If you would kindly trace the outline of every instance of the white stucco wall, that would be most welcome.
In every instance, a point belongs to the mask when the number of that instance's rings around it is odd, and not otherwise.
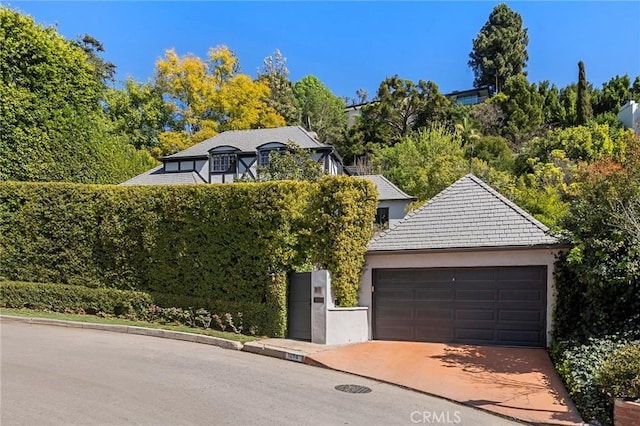
[[[618,115],[618,120],[622,123],[625,128],[633,129],[636,134],[640,135],[640,106],[634,101],[630,101],[623,105]]]
[[[372,270],[384,268],[431,268],[454,267],[483,267],[506,266],[525,266],[538,265],[547,267],[547,305],[546,320],[547,346],[551,341],[552,315],[555,299],[555,288],[553,281],[554,262],[559,249],[544,248],[546,249],[522,249],[500,250],[442,252],[399,252],[391,254],[381,254],[367,253],[365,260],[365,269],[360,281],[359,305],[369,308],[369,324],[372,324]],[[369,326],[369,338],[372,339],[372,330]]]
[[[389,226],[391,227],[395,226],[398,222],[404,218],[407,212],[411,200],[383,200],[378,202],[378,208],[389,208]]]
[[[195,163],[196,170],[201,177],[206,180],[208,180],[209,168],[209,164],[208,160],[197,160]]]
[[[368,308],[364,307],[357,307],[353,308],[333,308],[327,310],[326,321],[326,345],[340,345],[344,344],[365,342],[369,340],[369,331]]]
[[[338,345],[368,341],[369,337],[368,307],[342,308],[335,307],[333,294],[331,286],[331,273],[325,269],[311,272],[311,299],[312,303],[311,314],[311,339],[313,343],[332,345]]]

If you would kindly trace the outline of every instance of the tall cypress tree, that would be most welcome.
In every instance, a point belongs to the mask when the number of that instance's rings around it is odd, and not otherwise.
[[[590,98],[584,63],[581,60],[578,64],[579,69],[576,110],[577,114],[577,125],[584,125],[593,118],[593,113]]]

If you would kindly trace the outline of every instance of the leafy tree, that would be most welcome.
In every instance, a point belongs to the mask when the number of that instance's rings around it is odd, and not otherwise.
[[[406,137],[398,143],[391,147],[385,147],[375,151],[373,161],[382,170],[383,174],[407,193],[417,197],[419,201],[426,201],[469,172],[469,166],[464,156],[464,152],[461,146],[461,138],[459,134],[451,131],[441,124],[435,124],[431,127],[421,129],[414,134]]]
[[[579,176],[579,184],[571,202],[570,212],[565,221],[565,227],[572,232],[570,236],[574,246],[567,259],[567,265],[573,276],[572,287],[576,288],[583,303],[574,307],[575,322],[589,329],[581,330],[587,336],[615,334],[632,329],[639,332],[640,316],[640,243],[634,222],[640,215],[639,205],[640,195],[640,140],[634,135],[629,138],[626,155],[620,162],[610,158],[604,158],[588,166],[583,167]]]
[[[266,103],[274,109],[278,114],[284,118],[287,125],[295,125],[300,124],[301,115],[297,104],[292,82],[289,79],[289,71],[286,66],[286,58],[282,56],[281,52],[276,49],[273,56],[269,56],[264,59],[262,70],[258,74],[258,80],[265,83],[270,88],[270,95]]]
[[[345,106],[344,102],[341,98],[337,97],[315,76],[309,74],[294,84],[294,91],[301,110],[301,120],[303,125],[309,130],[316,132],[321,142],[332,144],[340,139],[346,126],[346,116],[344,112]]]
[[[164,141],[180,141],[189,146],[227,130],[277,127],[285,124],[284,120],[269,104],[270,88],[265,82],[252,80],[249,76],[239,73],[238,57],[226,46],[209,49],[207,62],[192,54],[180,58],[174,50],[166,50],[164,59],[157,61],[156,83],[172,111],[173,132],[178,133],[160,139]],[[169,154],[173,151],[165,151],[173,145],[161,143],[163,154]],[[188,134],[188,141],[183,137]]]
[[[560,150],[566,153],[567,158],[575,162],[592,162],[606,156],[611,156],[625,147],[619,147],[620,143],[624,143],[624,137],[618,140],[612,139],[608,125],[602,125],[593,123],[587,126],[580,126],[554,130],[549,132],[544,136],[534,138],[525,143],[519,156],[518,162],[522,171],[522,164],[528,163],[530,159],[536,159],[545,163],[551,161],[551,155],[553,151]]]
[[[559,100],[564,110],[564,119],[562,123],[562,127],[568,127],[577,125],[577,86],[575,83],[567,86],[560,90],[559,96]]]
[[[269,162],[267,166],[259,168],[258,173],[258,180],[262,181],[279,180],[302,180],[314,182],[321,178],[325,174],[321,164],[312,158],[310,151],[303,149],[294,142],[291,141],[287,143],[287,148],[282,152],[275,150],[269,154]]]
[[[538,93],[542,96],[543,102],[542,110],[543,116],[543,123],[553,127],[561,125],[566,120],[564,108],[560,101],[560,94],[556,85],[552,84],[548,81],[541,81],[538,86]]]
[[[365,142],[366,136],[364,129],[361,123],[362,118],[361,116],[357,116],[353,125],[346,129],[345,130],[341,138],[335,141],[333,145],[342,158],[345,165],[352,164],[356,162],[370,152]]]
[[[477,138],[472,144],[465,145],[465,154],[467,158],[476,158],[485,162],[490,166],[501,171],[512,171],[514,164],[514,155],[509,146],[508,142],[505,138],[498,136],[486,136]]]
[[[136,151],[125,138],[114,135],[109,121],[105,118],[100,103],[104,87],[97,75],[94,61],[74,43],[60,36],[54,28],[37,25],[32,18],[0,6],[0,32],[2,39],[0,46],[0,140],[0,180],[63,181],[91,183],[116,183],[121,182],[154,166],[156,162],[144,151]]]
[[[474,87],[491,86],[497,92],[501,91],[507,79],[520,74],[525,74],[524,70],[528,58],[527,46],[529,41],[527,31],[523,26],[522,17],[503,3],[496,6],[490,14],[488,19],[473,42],[473,48],[470,54],[470,59],[468,63],[475,75]]]
[[[128,78],[123,89],[108,89],[105,95],[105,100],[103,108],[108,119],[113,123],[114,131],[118,134],[126,136],[131,144],[138,149],[144,148],[152,152],[157,149],[160,144],[159,135],[170,123],[171,112],[163,100],[162,94],[158,88],[150,84],[135,82],[132,78]]]
[[[84,36],[74,41],[74,43],[84,51],[88,58],[89,62],[93,64],[95,71],[96,78],[106,87],[107,84],[115,81],[116,65],[103,59],[99,54],[105,51],[103,44],[98,40],[90,35],[86,34]]]
[[[616,75],[607,82],[603,84],[601,90],[595,90],[591,99],[593,108],[593,113],[596,117],[601,114],[612,113],[617,114],[622,106],[631,99],[633,99],[640,103],[640,90],[635,93],[630,79],[628,75],[620,76]],[[635,79],[640,86],[640,76]]]
[[[488,102],[495,103],[501,107],[506,117],[506,122],[502,130],[502,135],[508,139],[515,147],[519,147],[522,143],[533,135],[538,130],[542,123],[543,117],[542,113],[543,97],[539,94],[535,84],[529,84],[524,74],[508,78],[505,84],[503,92],[493,97]]]
[[[489,136],[496,136],[500,135],[503,126],[506,120],[506,116],[499,104],[494,101],[487,101],[473,106],[470,112],[472,119],[478,123],[479,129],[481,134]]]
[[[387,78],[380,84],[375,101],[363,107],[359,126],[365,137],[365,142],[369,144],[386,145],[393,145],[417,129],[429,125],[433,122],[445,120],[449,116],[452,106],[451,101],[440,93],[436,84],[430,81],[426,82],[421,80],[416,84],[410,80],[402,79],[397,76]]]
[[[593,117],[592,105],[591,107],[589,90],[584,64],[581,60],[578,64],[579,70],[577,93],[577,106],[576,104],[577,122],[578,125],[583,125],[589,122]]]

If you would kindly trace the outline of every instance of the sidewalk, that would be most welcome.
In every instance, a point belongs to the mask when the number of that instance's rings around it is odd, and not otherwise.
[[[312,356],[321,352],[337,348],[337,346],[332,346],[316,344],[310,342],[287,339],[275,338],[269,338],[245,343],[242,350],[244,351],[302,363],[313,364]]]

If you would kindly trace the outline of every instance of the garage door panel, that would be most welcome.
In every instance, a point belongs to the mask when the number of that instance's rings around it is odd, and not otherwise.
[[[506,290],[498,290],[498,299],[502,301],[539,301],[543,299],[541,290],[525,290],[517,289],[515,290],[511,289]]]
[[[425,273],[424,270],[414,270],[413,279],[414,282],[427,283],[449,283],[453,281],[454,277],[454,271],[445,269],[433,269]]]
[[[483,342],[488,344],[492,342],[495,342],[496,338],[495,331],[491,329],[483,328],[460,328],[456,327],[454,332],[454,336],[456,340],[466,341]]]
[[[454,318],[453,309],[445,309],[434,307],[429,309],[423,308],[415,308],[415,319],[419,321],[422,320],[439,320],[450,321]]]
[[[491,282],[495,282],[497,277],[497,271],[494,269],[485,269],[472,268],[468,269],[455,269],[455,280],[461,282],[474,282],[478,281]]]
[[[541,310],[498,310],[498,320],[502,321],[529,322],[541,323],[544,319]]]
[[[418,324],[415,328],[415,340],[418,341],[445,342],[449,342],[453,340],[453,328],[449,325],[445,324],[441,325],[435,324],[423,324],[425,325]]]
[[[454,301],[454,291],[451,285],[441,285],[439,286],[432,286],[421,288],[415,288],[414,299],[416,301]]]
[[[455,319],[458,320],[488,321],[496,321],[496,311],[489,309],[481,309],[483,310],[475,309],[455,309]]]
[[[413,293],[413,289],[409,288],[397,288],[381,288],[377,289],[378,294],[377,296],[379,299],[393,303],[397,301],[412,301],[414,298]]]
[[[539,331],[511,330],[498,330],[498,338],[499,340],[512,345],[523,346],[537,346],[542,337],[541,333]]]
[[[541,271],[542,271],[539,267],[533,266],[535,267],[519,267],[501,268],[497,270],[497,280],[502,281],[513,282],[522,281],[539,282],[542,277]]]
[[[376,339],[381,340],[404,340],[411,341],[415,340],[413,333],[413,328],[411,323],[397,322],[399,323],[388,323],[385,325],[376,329]]]
[[[377,319],[382,321],[409,320],[414,319],[413,314],[413,309],[407,309],[406,304],[386,304],[381,308],[377,310]]]
[[[378,280],[383,281],[389,281],[400,282],[398,281],[412,282],[412,278],[415,276],[414,271],[410,270],[377,270],[377,276]]]
[[[502,345],[544,346],[546,317],[546,267],[542,266],[524,267],[451,268],[429,269],[374,270],[374,339],[493,344]]]
[[[469,301],[473,302],[478,301],[492,301],[496,300],[496,292],[492,289],[481,290],[467,289],[461,290],[455,290],[455,297],[456,301],[463,301],[461,302]]]

